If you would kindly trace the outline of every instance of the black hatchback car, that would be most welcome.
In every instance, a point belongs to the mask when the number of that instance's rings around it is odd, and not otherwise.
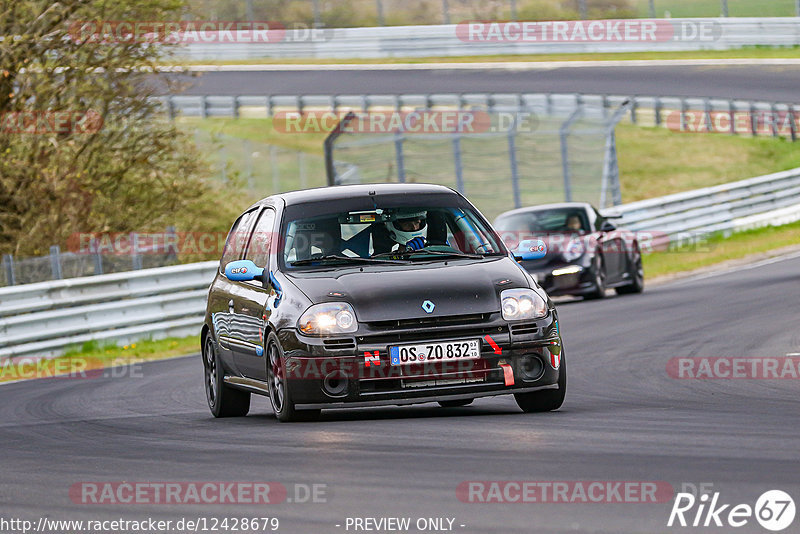
[[[448,188],[434,185],[384,184],[331,187],[272,195],[249,208],[235,222],[229,234],[217,274],[211,286],[201,341],[208,404],[214,416],[243,416],[249,412],[251,392],[268,396],[279,421],[314,418],[325,408],[407,404],[434,402],[446,407],[467,405],[478,397],[512,394],[525,413],[559,409],[566,392],[566,369],[556,309],[547,295],[517,261],[543,256],[543,245],[515,258],[487,221],[465,197]]]

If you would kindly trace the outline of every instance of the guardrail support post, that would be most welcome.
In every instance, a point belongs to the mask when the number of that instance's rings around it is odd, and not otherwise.
[[[6,277],[7,283],[10,286],[16,285],[14,266],[13,256],[10,254],[3,254],[2,261],[3,267],[6,273]]]
[[[103,264],[102,255],[100,251],[99,240],[96,238],[92,238],[90,245],[92,253],[94,264],[94,274],[97,275],[103,274]]]
[[[50,251],[51,271],[53,280],[59,280],[63,278],[61,264],[60,249],[59,245],[54,245],[50,247]]]
[[[516,0],[511,0],[511,8],[510,6],[511,12],[511,20],[516,21],[518,17],[517,14],[517,4]],[[800,0],[797,1],[800,2]]]
[[[660,97],[655,97],[654,107],[655,119],[655,124],[657,127],[661,126],[662,121],[661,118],[661,113],[663,105]]]
[[[631,121],[632,124],[637,124],[637,119],[638,101],[636,96],[635,96],[630,99],[631,101],[630,111]]]
[[[770,123],[771,121],[771,129],[773,137],[779,137],[778,122],[777,108],[775,103],[772,103],[770,108],[771,118]]]
[[[203,95],[201,98],[201,115],[204,119],[208,117],[208,99],[207,95]]]
[[[131,264],[133,270],[142,270],[142,258],[139,252],[138,245],[138,235],[135,231],[129,234],[131,251]]]
[[[714,128],[712,119],[711,114],[711,106],[710,99],[706,98],[704,101],[704,117],[706,125],[707,132],[712,133]]]
[[[656,18],[655,0],[649,0],[649,9],[650,17],[652,18]]]
[[[756,137],[758,134],[758,126],[759,121],[757,115],[757,110],[754,102],[750,102],[750,114],[751,132],[753,137]]]
[[[239,119],[240,117],[240,107],[239,96],[234,96],[233,99],[233,115],[235,119]]]
[[[579,0],[579,14],[581,20],[586,20],[588,17],[587,5],[587,1],[585,0]]]
[[[728,1],[726,0],[721,0],[722,8],[722,16],[725,17],[729,17]]]
[[[681,131],[687,131],[686,114],[687,110],[687,106],[685,98],[681,98],[680,107],[680,125]]]
[[[450,17],[448,0],[442,0],[443,18],[443,24],[450,24]]]
[[[794,106],[790,104],[787,111],[789,115],[790,129],[792,142],[795,142],[797,139],[797,115],[795,111]],[[799,5],[800,4],[800,0],[798,0]]]
[[[376,6],[379,26],[385,26],[384,15],[383,9],[382,0],[376,0]]]

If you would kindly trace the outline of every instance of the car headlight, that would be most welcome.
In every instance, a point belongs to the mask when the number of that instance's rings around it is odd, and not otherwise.
[[[501,292],[501,307],[503,319],[507,321],[542,318],[546,316],[548,311],[546,302],[539,294],[530,289],[509,289]]]
[[[567,245],[562,255],[563,259],[567,262],[571,262],[581,257],[586,251],[585,247],[581,240],[577,239],[572,239]]]
[[[338,302],[314,304],[304,312],[299,319],[297,325],[298,329],[303,333],[309,335],[320,335],[354,333],[358,330],[358,325],[355,313],[351,305],[347,303]]]

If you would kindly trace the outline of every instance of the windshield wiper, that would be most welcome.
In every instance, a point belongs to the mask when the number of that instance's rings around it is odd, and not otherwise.
[[[351,263],[404,263],[404,261],[387,259],[356,257],[341,255],[326,255],[318,258],[310,258],[291,262],[291,266],[298,266],[309,265],[317,262],[333,260],[345,261]]]

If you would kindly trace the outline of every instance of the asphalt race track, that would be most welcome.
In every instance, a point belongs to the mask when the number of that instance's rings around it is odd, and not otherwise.
[[[652,288],[641,295],[559,304],[569,370],[568,400],[558,413],[522,415],[510,397],[477,400],[472,407],[445,409],[429,405],[325,412],[319,423],[279,424],[264,397],[256,397],[250,416],[240,419],[213,420],[206,406],[199,357],[145,364],[133,377],[85,379],[51,379],[0,386],[0,438],[3,467],[0,501],[4,517],[75,519],[119,519],[247,516],[280,518],[280,533],[344,533],[346,517],[454,517],[454,531],[467,533],[626,532],[648,533],[698,530],[665,527],[672,504],[601,503],[525,504],[463,503],[455,496],[459,482],[473,480],[582,481],[667,481],[678,492],[683,483],[712,483],[722,502],[751,504],[766,490],[779,489],[800,497],[798,380],[675,380],[665,372],[668,359],[679,356],[782,356],[800,351],[797,305],[800,300],[800,256],[734,272]],[[278,481],[292,491],[296,484],[326,484],[326,502],[265,505],[76,505],[69,499],[69,486],[84,481],[123,481]],[[753,519],[737,532],[766,532]]]
[[[316,71],[312,68],[298,71],[206,72],[196,78],[179,77],[192,84],[184,93],[190,95],[211,95],[378,94],[476,92],[530,92],[678,96],[733,98],[796,103],[800,84],[800,68],[792,66],[648,66],[644,67],[589,67],[518,71],[500,70],[353,70]]]

